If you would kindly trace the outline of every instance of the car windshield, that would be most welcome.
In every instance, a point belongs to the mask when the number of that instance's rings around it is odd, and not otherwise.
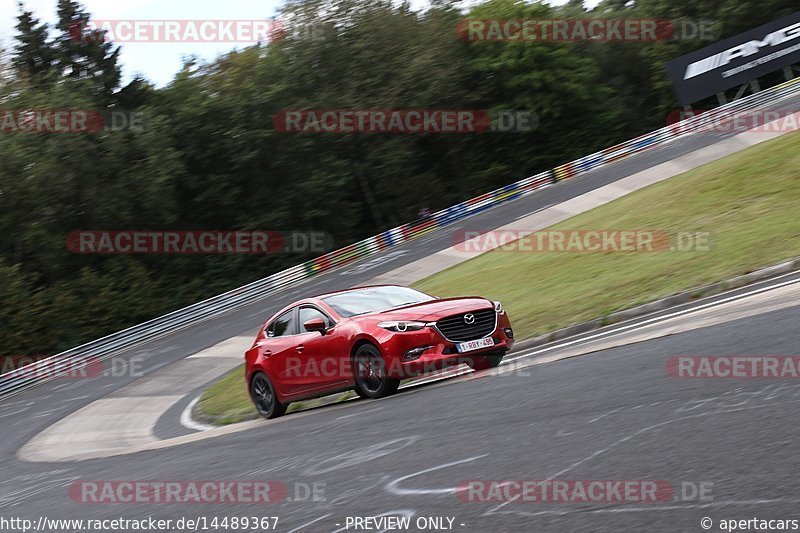
[[[410,288],[395,286],[387,286],[383,287],[375,287],[350,291],[336,294],[323,298],[324,301],[343,317],[347,317],[379,311],[416,303],[434,300],[433,297]]]

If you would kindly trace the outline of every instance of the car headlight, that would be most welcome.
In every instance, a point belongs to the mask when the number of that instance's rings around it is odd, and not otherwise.
[[[396,332],[417,331],[426,327],[428,323],[417,321],[404,321],[387,321],[381,322],[377,325],[384,329]]]
[[[497,301],[495,301],[493,302],[495,310],[498,314],[503,314],[503,308],[501,302]]]

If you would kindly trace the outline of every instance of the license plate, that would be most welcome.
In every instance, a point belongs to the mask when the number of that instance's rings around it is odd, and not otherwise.
[[[463,353],[494,346],[494,341],[492,337],[487,337],[482,339],[464,342],[456,344],[456,348],[459,353]]]

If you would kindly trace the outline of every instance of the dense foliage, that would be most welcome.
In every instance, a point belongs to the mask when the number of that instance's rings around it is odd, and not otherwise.
[[[62,108],[135,111],[143,117],[141,128],[80,134],[0,134],[0,355],[49,353],[89,340],[308,259],[296,254],[187,256],[169,255],[80,255],[67,250],[67,234],[83,229],[215,229],[313,230],[331,233],[337,247],[415,218],[422,208],[435,210],[665,124],[668,112],[676,106],[664,70],[665,61],[709,42],[688,40],[635,43],[581,42],[472,42],[459,38],[456,28],[463,18],[634,18],[714,20],[715,38],[726,37],[794,11],[796,0],[699,0],[688,4],[674,0],[607,0],[588,13],[577,0],[560,7],[509,0],[487,0],[466,10],[445,0],[436,0],[423,12],[389,0],[293,0],[281,16],[291,21],[285,39],[229,53],[208,65],[190,59],[167,87],[157,89],[140,77],[122,87],[117,46],[100,38],[74,39],[74,27],[90,17],[75,0],[58,0],[58,23],[48,28],[21,5],[15,42],[0,60],[0,109]],[[273,114],[286,109],[451,109],[530,110],[538,114],[539,127],[530,132],[469,134],[286,134],[273,128]]]

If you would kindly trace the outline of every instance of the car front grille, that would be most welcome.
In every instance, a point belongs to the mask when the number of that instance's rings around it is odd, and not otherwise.
[[[496,329],[496,311],[493,309],[483,309],[446,317],[440,320],[436,324],[437,328],[447,340],[458,342],[478,339],[489,335]],[[474,316],[474,323],[468,324],[465,320],[465,316],[470,314]]]

